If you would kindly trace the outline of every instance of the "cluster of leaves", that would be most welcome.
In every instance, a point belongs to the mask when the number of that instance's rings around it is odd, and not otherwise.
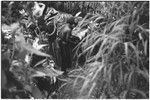
[[[82,39],[76,48],[76,55],[78,59],[76,65],[76,66],[80,68],[70,71],[69,75],[73,80],[69,82],[62,87],[62,92],[64,91],[60,97],[63,98],[102,98],[100,99],[109,98],[119,98],[123,99],[130,98],[149,98],[149,28],[148,17],[149,17],[148,13],[149,3],[147,2],[103,2],[103,9],[97,9],[101,12],[98,14],[94,14],[89,17],[89,15],[85,16],[85,17],[74,30],[73,35],[77,36]],[[82,60],[84,59],[84,63],[80,64],[79,61]],[[97,20],[101,20],[99,24],[97,21]],[[115,15],[114,11],[117,13]],[[113,16],[115,18],[112,20]],[[92,2],[88,4],[92,4]],[[102,23],[106,23],[102,25]]]
[[[69,76],[66,83],[59,88],[59,93],[58,98],[118,98],[149,98],[149,29],[149,25],[148,21],[149,15],[149,2],[87,2],[83,1],[79,2],[71,2],[67,1],[63,2],[53,2],[42,2],[46,4],[46,5],[51,6],[60,11],[63,7],[65,12],[75,14],[81,10],[81,16],[86,15],[78,24],[73,30],[72,35],[79,37],[81,41],[74,50],[75,50],[75,58],[77,58],[77,62],[74,63],[78,69],[74,69],[69,72]],[[48,43],[47,38],[41,30],[44,26],[38,25],[37,20],[33,13],[31,7],[33,3],[27,2],[13,2],[3,1],[2,4],[2,62],[2,94],[14,94],[15,96],[8,98],[23,98],[17,94],[21,91],[28,94],[30,99],[32,95],[32,97],[37,98],[46,98],[47,92],[41,92],[39,88],[34,84],[34,77],[48,77],[54,84],[56,81],[56,77],[62,74],[62,72],[55,69],[55,63],[52,58],[48,53],[49,45],[44,43]],[[9,77],[6,72],[11,72],[18,82],[23,85],[21,89],[16,85],[10,86],[8,80]],[[45,57],[46,58],[37,63],[33,67],[30,63],[34,60],[32,54]],[[40,15],[42,13],[38,13],[36,16]],[[56,22],[57,20],[56,16],[55,18]]]
[[[118,2],[120,1],[116,2],[112,2],[114,1],[108,2],[104,2],[92,1],[94,2],[86,1],[80,1],[82,2],[74,1],[64,1],[60,2],[53,1],[49,2],[42,2],[48,5],[49,6],[53,7],[58,10],[60,10],[64,12],[73,14],[74,16],[77,12],[81,11],[83,14],[83,16],[82,17],[88,13],[90,12],[91,13],[98,13],[103,15],[108,18],[115,19],[117,19],[124,15],[131,14],[133,9],[134,9],[135,6],[138,6],[142,4],[142,2],[122,2],[124,1]]]
[[[23,98],[16,93],[19,93],[20,91],[28,94],[28,97],[24,97],[27,98],[32,98],[30,97],[39,98],[46,98],[46,94],[41,92],[41,90],[36,86],[35,81],[34,82],[35,77],[41,77],[46,79],[50,79],[51,83],[55,83],[56,81],[56,77],[62,74],[64,72],[55,69],[55,63],[51,55],[47,54],[48,52],[48,48],[49,46],[44,43],[48,43],[47,39],[43,35],[37,23],[36,15],[35,17],[34,15],[34,11],[35,13],[37,9],[32,10],[30,6],[31,6],[31,2],[12,2],[6,1],[2,2],[2,6],[4,7],[2,10],[2,26],[1,30],[2,34],[2,69],[4,78],[2,80],[3,82],[2,87],[2,93],[5,94],[4,92],[7,91],[7,93],[14,94],[12,97],[7,95],[2,98]],[[15,80],[16,80],[23,85],[22,86],[21,90],[18,89],[16,84],[10,87],[8,87],[10,83],[9,84],[8,80],[10,76],[6,73],[10,73],[13,75],[14,79],[11,83]],[[36,65],[32,66],[30,62],[35,62],[33,58],[34,55],[37,55],[37,57],[43,57],[45,58],[41,61],[37,62]],[[32,25],[36,26],[35,27],[32,32],[30,28],[31,24]],[[5,65],[7,65],[7,69],[6,67]],[[14,16],[12,15],[17,14]],[[48,92],[47,95],[49,95]]]

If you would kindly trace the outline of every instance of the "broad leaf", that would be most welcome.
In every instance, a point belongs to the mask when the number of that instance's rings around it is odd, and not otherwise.
[[[34,42],[33,43],[33,47],[38,50],[44,49],[42,48],[48,45],[46,44],[38,44],[39,40],[39,38],[36,38]]]
[[[2,24],[2,32],[5,33],[10,33],[11,34],[12,33],[19,28],[19,23],[17,22],[18,23],[14,23],[10,25]]]

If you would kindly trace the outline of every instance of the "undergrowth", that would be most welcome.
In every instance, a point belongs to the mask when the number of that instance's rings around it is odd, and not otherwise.
[[[2,69],[1,73],[2,75],[2,98],[53,98],[52,95],[56,94],[56,98],[71,99],[98,99],[109,99],[107,98],[116,99],[136,99],[140,98],[145,99],[149,98],[149,8],[149,2],[84,2],[56,2],[55,7],[56,5],[57,10],[51,8],[56,15],[51,17],[51,15],[46,16],[44,20],[47,23],[42,23],[43,20],[39,20],[37,16],[42,16],[43,13],[37,13],[35,8],[31,9],[31,7],[34,3],[28,2],[11,2],[3,1],[2,3],[1,36]],[[62,81],[61,77],[63,73],[57,65],[54,57],[60,58],[57,52],[60,52],[54,49],[55,54],[50,51],[51,48],[57,49],[58,43],[50,44],[53,38],[50,38],[51,34],[47,35],[50,30],[53,35],[55,29],[56,30],[61,33],[60,27],[55,24],[58,23],[62,26],[66,24],[57,19],[63,15],[56,16],[60,7],[62,7],[68,12],[72,13],[73,15],[68,14],[66,19],[69,17],[73,17],[75,12],[81,11],[76,16],[78,23],[72,30],[72,36],[78,37],[80,41],[72,51],[74,54],[73,65],[71,69],[69,69],[68,77],[65,78],[62,83],[58,85],[57,90],[54,90],[53,92],[38,88],[35,78],[40,77],[42,81],[43,79],[47,80],[47,84],[51,89],[55,83],[56,84],[58,80]],[[8,80],[10,75],[15,82],[10,85],[12,81]],[[80,17],[80,13],[84,12],[84,18]],[[24,97],[16,93],[22,93],[27,96]],[[35,60],[43,56],[39,62]],[[52,2],[48,2],[47,5],[54,4]],[[43,1],[41,9],[45,6]],[[35,65],[30,63],[35,61]],[[38,1],[34,4],[38,5]],[[54,24],[53,28],[51,24]]]

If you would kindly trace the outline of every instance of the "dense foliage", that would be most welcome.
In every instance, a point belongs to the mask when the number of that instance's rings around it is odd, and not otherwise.
[[[61,98],[66,99],[83,98],[102,98],[100,99],[113,98],[124,99],[128,98],[132,99],[143,98],[149,98],[149,2],[141,2],[137,1],[133,2],[128,1],[124,2],[102,2],[94,1],[96,2],[80,1],[53,1],[33,2],[17,1],[13,2],[7,1],[2,1],[1,4],[2,5],[1,10],[2,17],[1,22],[1,49],[2,59],[1,76],[2,98]],[[68,36],[62,35],[67,26],[67,32]],[[74,23],[68,19],[73,19],[78,22]],[[36,9],[40,6],[39,10]]]

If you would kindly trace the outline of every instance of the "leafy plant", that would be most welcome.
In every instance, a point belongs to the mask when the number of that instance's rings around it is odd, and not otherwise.
[[[4,71],[4,76],[6,72],[9,72],[13,74],[16,79],[17,80],[23,85],[22,87],[22,91],[27,91],[29,96],[33,96],[35,98],[46,98],[45,93],[43,94],[41,90],[35,85],[33,84],[37,84],[34,81],[35,77],[48,77],[51,79],[51,83],[56,83],[56,77],[60,75],[64,72],[54,69],[55,65],[54,61],[52,66],[51,60],[53,60],[53,57],[45,52],[47,50],[43,47],[47,45],[41,43],[42,41],[46,41],[42,38],[42,34],[38,34],[37,36],[33,38],[33,34],[31,37],[30,32],[31,32],[29,29],[28,24],[35,24],[36,27],[35,31],[40,31],[38,27],[32,14],[29,16],[30,11],[27,10],[28,3],[27,1],[26,7],[21,11],[26,10],[28,11],[20,13],[22,14],[22,15],[19,20],[16,20],[16,22],[10,22],[9,24],[5,22],[3,23],[2,24],[2,33],[4,37],[4,40],[2,40],[7,42],[1,45],[7,45],[7,50],[5,51],[10,51],[9,53],[4,51],[4,54],[8,56],[8,57],[4,58],[9,60],[10,65],[8,69]],[[40,66],[43,68],[39,68],[31,66],[31,62],[35,59],[31,59],[33,58],[33,54],[34,55],[42,56],[46,58],[42,63],[44,65]],[[14,2],[8,2],[10,6],[11,4],[13,8],[13,6]],[[12,37],[8,38],[7,39],[7,35],[8,34]],[[21,90],[15,89],[17,90],[11,92],[17,92]],[[3,89],[5,90],[10,89],[7,87]],[[26,21],[24,17],[28,17]],[[10,15],[12,10],[13,9],[10,9]],[[5,84],[10,84],[6,82],[4,84],[5,87]],[[11,45],[11,47],[8,46]],[[4,60],[3,58],[2,62]],[[3,80],[6,81],[6,79]],[[19,13],[22,11],[18,12]]]
[[[1,37],[2,41],[2,98],[53,98],[56,94],[55,98],[74,99],[72,98],[95,99],[95,98],[106,99],[110,98],[117,99],[126,99],[149,98],[149,25],[148,20],[149,18],[149,2],[137,1],[133,2],[129,1],[112,2],[100,2],[96,1],[92,2],[84,1],[66,1],[58,2],[52,1],[48,2],[46,1],[42,2],[18,1],[13,2],[7,1],[2,1]],[[60,71],[57,65],[61,65],[61,60],[59,48],[59,39],[54,36],[62,32],[62,30],[66,24],[67,19],[74,16],[78,23],[72,31],[72,36],[79,38],[80,41],[71,53],[75,52],[73,62],[73,68],[69,70],[68,77],[63,77],[63,71]],[[45,89],[44,87],[40,88],[39,85],[43,81],[42,86],[50,86]],[[58,88],[51,91],[50,89],[55,87],[58,84]],[[45,10],[46,6],[51,7]],[[59,60],[56,64],[55,59]],[[57,84],[60,80],[62,83]]]

